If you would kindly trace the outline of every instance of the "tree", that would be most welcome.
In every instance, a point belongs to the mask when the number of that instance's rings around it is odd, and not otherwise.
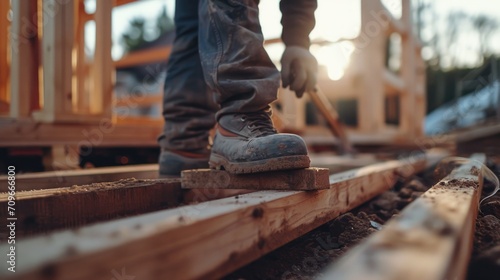
[[[121,37],[121,43],[127,53],[138,49],[143,45],[148,42],[153,41],[157,39],[165,33],[170,32],[174,29],[174,24],[172,20],[167,13],[166,6],[163,6],[161,13],[157,16],[155,24],[153,30],[147,30],[147,22],[144,18],[140,17],[133,18],[129,23],[130,25],[128,29]]]
[[[482,57],[484,63],[485,58],[491,56],[492,54],[488,48],[487,42],[490,36],[498,27],[498,22],[493,18],[489,17],[485,15],[479,15],[472,18],[472,26],[477,30],[478,37],[480,44],[480,50]]]

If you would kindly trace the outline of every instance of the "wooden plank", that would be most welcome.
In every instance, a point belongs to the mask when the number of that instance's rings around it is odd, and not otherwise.
[[[39,50],[38,35],[37,8],[37,0],[29,0],[25,1],[11,1],[12,5],[13,19],[11,30],[11,54],[12,58],[10,70],[11,81],[10,81],[12,93],[10,97],[10,117],[19,119],[30,117],[32,109],[38,108],[38,96],[39,92],[38,87]]]
[[[66,116],[72,115],[73,109],[72,101],[73,97],[72,78],[73,78],[72,63],[72,56],[74,32],[74,1],[65,1],[61,3],[57,0],[43,0],[44,11],[58,11],[52,15],[43,17],[42,57],[43,63],[43,109],[33,114],[34,119],[41,122],[51,123],[60,120],[64,120]]]
[[[386,36],[382,29],[384,27],[378,23],[377,12],[383,11],[384,7],[379,0],[375,1],[363,0],[361,8],[362,31],[356,43],[356,48],[364,50],[358,53],[360,54],[354,58],[359,65],[363,65],[362,72],[361,86],[362,90],[361,94],[358,98],[358,106],[357,110],[358,118],[358,127],[360,131],[373,133],[385,129],[385,119],[384,102],[385,98],[384,87],[384,79],[386,40]],[[370,26],[378,27],[378,31],[374,29]]]
[[[44,166],[44,170],[50,171],[55,170],[74,170],[79,169],[80,159],[80,150],[78,146],[74,145],[67,145],[55,144],[50,147],[48,151],[43,153],[42,162]]]
[[[386,29],[386,34],[390,35],[391,34],[395,32],[404,35],[406,32],[406,27],[405,23],[401,20],[400,19],[396,19],[392,13],[388,10],[386,6],[382,4],[380,0],[375,0],[380,3],[380,10],[378,10],[378,15],[377,19],[380,19],[379,24],[382,24]],[[370,1],[374,1],[372,0],[367,0]]]
[[[74,30],[75,38],[74,36],[75,58],[75,81],[74,88],[76,96],[75,101],[76,99],[75,109],[76,113],[83,113],[90,114],[90,97],[89,90],[85,87],[88,83],[88,76],[86,72],[87,64],[85,50],[85,26],[87,21],[91,19],[91,15],[87,14],[85,10],[85,0],[78,0],[75,4],[75,16],[76,14]]]
[[[16,175],[17,191],[27,191],[32,190],[69,187],[75,185],[84,185],[93,183],[108,182],[129,178],[144,179],[158,179],[158,164],[148,164],[146,165],[136,165],[117,167],[108,167],[79,170],[62,170]],[[0,185],[7,185],[7,176],[0,176]]]
[[[417,129],[423,129],[421,125],[417,126],[417,123],[423,122],[422,115],[417,113],[416,106],[422,107],[422,102],[416,103],[416,56],[414,35],[412,29],[412,16],[410,2],[409,0],[402,0],[402,20],[407,28],[407,36],[401,36],[402,40],[401,74],[404,80],[405,88],[400,97],[400,118],[399,122],[402,133],[406,134],[410,138],[412,138],[423,135],[423,131],[417,131]]]
[[[97,114],[111,119],[112,113],[112,105],[114,81],[114,69],[111,55],[112,41],[112,11],[114,3],[113,1],[96,1],[95,23],[96,25],[96,45],[93,62],[93,83],[94,87],[92,92],[90,93],[92,102],[90,107],[91,113]]]
[[[241,189],[264,190],[316,190],[329,188],[329,170],[325,168],[316,168],[312,167],[310,168],[291,170],[285,170],[265,172],[254,174],[232,174],[223,170],[199,169],[182,171],[181,175],[182,181],[182,188],[187,189],[212,188],[223,189]]]
[[[135,51],[125,55],[125,56],[118,60],[114,62],[114,67],[118,69],[123,68],[141,65],[157,62],[163,62],[167,60],[170,55],[171,51],[171,46],[167,46],[165,47],[161,47],[143,50]]]
[[[292,191],[262,191],[148,214],[90,226],[74,231],[55,233],[49,236],[20,240],[16,243],[16,254],[19,258],[18,270],[12,279],[43,279],[49,270],[52,279],[109,279],[112,270],[124,268],[138,279],[214,279],[222,276],[355,207],[393,186],[400,176],[407,176],[424,169],[425,157],[415,155],[409,158],[370,166],[334,175],[330,179],[331,189],[312,192]],[[0,274],[3,278],[12,274],[3,269]],[[0,250],[6,251],[8,244],[1,244]]]
[[[115,4],[113,5],[118,6],[119,6],[135,2],[138,0],[114,0]]]
[[[67,123],[51,124],[39,123],[32,121],[25,121],[21,122],[13,121],[8,121],[2,124],[2,136],[0,140],[0,146],[4,147],[9,146],[13,147],[18,146],[51,146],[55,144],[74,144],[85,147],[126,146],[157,146],[157,136],[162,132],[162,127],[160,123],[148,124],[144,123],[132,125],[128,124],[117,124],[108,122],[107,119],[99,118],[97,124],[83,124]],[[90,118],[89,116],[81,115],[82,118]]]
[[[139,180],[131,178],[115,182],[99,183],[62,188],[20,192],[16,192],[16,222],[19,226],[16,230],[16,237],[22,237],[36,233],[43,233],[57,229],[70,228],[100,221],[109,220],[114,218],[146,213],[178,206],[182,198],[179,180],[172,179],[154,180]],[[0,193],[0,216],[8,217],[7,208],[8,198],[6,193]],[[1,231],[0,240],[7,240],[7,231]]]
[[[118,98],[116,99],[115,106],[118,107],[123,106],[135,108],[136,106],[138,107],[155,106],[163,103],[163,94],[161,93],[155,93],[153,94],[146,94],[142,96],[130,96]]]
[[[500,134],[500,123],[496,122],[488,123],[482,125],[478,125],[453,132],[449,134],[450,141],[455,141],[458,143],[462,143],[471,141],[495,135]]]
[[[8,60],[8,56],[10,55],[9,47],[10,49],[9,37],[8,32],[10,28],[10,23],[7,16],[10,9],[10,1],[0,1],[0,65],[0,69],[2,69],[0,72],[0,114],[9,113],[9,107],[7,106],[10,102],[9,86],[10,68],[10,64]]]
[[[415,280],[465,279],[473,241],[476,216],[483,184],[482,165],[486,159],[484,154],[472,156],[473,160],[456,169],[412,203],[396,218],[391,219],[382,229],[350,252],[322,275],[322,279],[378,279],[391,280],[402,279]]]

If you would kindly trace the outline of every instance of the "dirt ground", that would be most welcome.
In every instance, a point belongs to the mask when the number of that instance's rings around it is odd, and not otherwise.
[[[430,168],[424,172],[405,182],[398,182],[394,188],[384,193],[354,210],[341,216],[242,268],[224,278],[225,280],[248,279],[312,279],[320,275],[322,270],[354,246],[372,233],[380,229],[380,226],[414,200],[440,179],[435,177],[434,168]],[[498,279],[500,272],[500,192],[483,203],[477,221],[473,252],[469,267],[468,280]],[[500,160],[493,164],[491,160],[489,166],[499,177],[500,173]],[[490,194],[494,188],[493,184],[485,183],[483,194]]]

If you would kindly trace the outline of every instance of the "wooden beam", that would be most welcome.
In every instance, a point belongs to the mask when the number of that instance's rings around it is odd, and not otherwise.
[[[37,121],[49,123],[55,122],[60,120],[64,121],[66,116],[72,115],[73,109],[72,101],[73,95],[72,81],[73,75],[72,58],[74,31],[74,1],[64,1],[64,4],[57,0],[43,0],[44,11],[57,11],[52,14],[43,16],[42,58],[43,62],[43,107],[41,111],[35,112],[33,116]]]
[[[473,156],[471,161],[454,170],[450,175],[443,179],[411,204],[396,218],[391,219],[382,229],[350,252],[322,275],[324,279],[377,279],[392,280],[401,279],[416,280],[465,279],[474,236],[475,221],[477,214],[479,201],[483,184],[482,165],[486,158],[483,154]]]
[[[75,4],[75,18],[74,33],[75,61],[74,65],[75,79],[73,94],[74,98],[74,108],[77,113],[81,113],[90,114],[90,91],[87,85],[89,84],[89,78],[86,72],[87,64],[85,50],[85,26],[87,22],[91,17],[91,15],[87,14],[85,10],[85,0],[77,0]]]
[[[157,136],[161,133],[162,127],[161,123],[149,124],[144,123],[133,125],[112,123],[101,119],[96,119],[97,124],[51,124],[39,123],[32,121],[21,122],[11,121],[1,123],[2,127],[2,136],[0,139],[0,147],[31,146],[51,146],[55,144],[74,144],[88,148],[111,146],[144,146],[157,147]],[[82,115],[80,119],[89,118],[89,116]]]
[[[142,279],[209,279],[218,278],[246,264],[368,200],[393,186],[400,176],[408,176],[423,169],[425,165],[425,157],[415,155],[414,157],[374,165],[334,175],[330,179],[331,189],[311,192],[293,191],[263,191],[172,209],[90,226],[78,230],[55,233],[49,236],[22,240],[16,243],[16,254],[23,257],[13,279],[41,279],[47,276],[47,271],[61,279],[109,279],[112,271],[126,268],[128,273]],[[0,250],[6,251],[9,244],[1,244]],[[0,274],[3,278],[11,273],[4,270]]]
[[[382,22],[378,22],[384,24],[383,21],[387,21],[386,30],[386,34],[398,33],[402,35],[402,36],[407,32],[405,23],[400,20],[401,19],[396,19],[392,13],[388,10],[386,6],[382,4],[380,0],[375,0],[380,3],[380,10],[377,11],[379,12],[374,11],[375,14],[378,14],[377,19],[382,20]],[[370,1],[374,1],[372,0],[367,0]],[[386,17],[385,19],[382,17]]]
[[[10,62],[8,61],[8,57],[10,54],[9,48],[10,46],[9,40],[9,36],[8,32],[10,28],[10,23],[7,16],[10,9],[10,1],[0,1],[0,65],[0,69],[2,69],[0,72],[0,114],[4,114],[9,112],[8,104],[10,103],[9,85],[10,67]]]
[[[114,0],[115,2],[114,6],[115,4],[115,6],[119,6],[135,2],[138,0]]]
[[[423,116],[420,112],[423,105],[421,101],[417,103],[416,94],[416,67],[417,69],[416,61],[415,42],[414,35],[411,28],[408,27],[407,34],[401,36],[402,40],[401,75],[404,81],[405,89],[400,98],[400,119],[399,121],[402,132],[411,138],[418,137],[423,135],[423,125],[417,125],[417,123],[423,123]],[[411,5],[409,0],[402,0],[402,19],[406,26],[412,27],[412,20]],[[420,113],[417,115],[417,110]]]
[[[458,143],[462,143],[470,141],[500,134],[500,124],[497,122],[494,122],[485,124],[481,125],[478,125],[453,132],[449,134],[450,141],[454,141]]]
[[[329,188],[329,170],[326,168],[309,167],[309,168],[294,170],[283,170],[264,172],[257,174],[232,174],[224,170],[200,169],[182,171],[181,175],[182,181],[182,188],[187,189],[213,188],[222,189],[241,189],[264,190],[300,190],[309,191]]]
[[[79,170],[61,170],[16,175],[17,191],[28,191],[32,190],[45,189],[69,187],[75,185],[83,185],[95,183],[115,181],[128,178],[143,179],[158,179],[158,164],[148,164],[146,165],[135,165],[116,167],[107,167]],[[7,182],[8,176],[0,176],[0,184],[5,185]]]
[[[123,68],[137,66],[157,62],[166,62],[171,52],[171,45],[166,47],[161,47],[143,50],[135,51],[127,54],[120,59],[114,62],[114,67],[118,69]]]
[[[39,92],[38,87],[39,51],[38,32],[37,9],[37,0],[29,0],[25,1],[11,1],[12,5],[13,19],[11,30],[11,52],[12,58],[10,72],[11,81],[10,112],[10,117],[19,119],[30,117],[32,110],[38,107],[38,99]]]
[[[96,1],[95,23],[96,25],[96,45],[93,62],[93,80],[94,90],[90,93],[92,102],[90,107],[91,113],[97,114],[111,119],[112,113],[112,107],[114,80],[114,72],[113,63],[111,55],[112,41],[112,10],[114,5],[113,1]]]
[[[115,106],[118,107],[122,106],[129,107],[133,108],[138,107],[154,106],[162,104],[163,100],[163,93],[157,93],[144,95],[142,96],[130,96],[122,97],[118,99],[116,99]]]
[[[178,206],[182,198],[179,180],[139,180],[132,178],[115,182],[99,183],[62,188],[20,192],[16,192],[16,222],[19,226],[16,230],[16,237],[22,237],[36,233],[44,233],[58,229],[70,228],[110,219],[146,213]],[[0,193],[0,214],[4,217],[8,217],[7,208],[8,199],[7,193]],[[0,240],[6,240],[7,232],[2,230]]]
[[[358,55],[353,58],[358,65],[363,65],[361,72],[362,78],[360,79],[361,89],[361,93],[358,99],[358,106],[357,110],[358,118],[358,127],[360,131],[374,133],[385,129],[385,119],[384,102],[385,98],[384,85],[385,54],[386,44],[386,34],[383,29],[384,23],[377,18],[378,12],[382,12],[384,8],[380,1],[362,0],[361,12],[362,30],[356,42],[356,48],[361,50]]]

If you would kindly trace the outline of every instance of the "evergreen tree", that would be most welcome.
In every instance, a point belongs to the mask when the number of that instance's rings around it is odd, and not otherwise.
[[[166,6],[163,6],[161,13],[157,16],[155,25],[154,26],[154,30],[148,32],[147,27],[147,21],[142,17],[137,17],[132,19],[129,23],[129,27],[127,31],[121,36],[121,43],[127,53],[138,49],[144,44],[148,42],[153,41],[157,39],[165,33],[170,32],[174,29],[174,24],[172,19],[168,16]]]

